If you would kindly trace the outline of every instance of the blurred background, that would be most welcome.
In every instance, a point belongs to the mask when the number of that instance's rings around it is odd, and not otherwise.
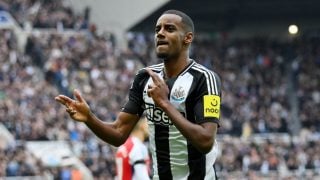
[[[156,20],[163,11],[169,9],[176,9],[184,11],[195,21],[196,36],[190,54],[193,59],[218,73],[222,80],[222,109],[221,126],[217,135],[221,151],[215,165],[219,179],[320,179],[320,36],[320,0],[270,0],[266,1],[248,0],[205,0],[201,1],[183,0],[137,0],[133,1],[127,0],[0,0],[0,179],[61,179],[66,180],[95,179],[112,180],[115,175],[114,155],[116,148],[103,142],[82,124],[71,120],[63,107],[54,101],[54,97],[59,94],[65,94],[71,97],[74,87],[79,89],[99,118],[109,122],[113,121],[126,99],[127,93],[134,76],[139,68],[159,62],[155,55],[153,45],[153,34]]]

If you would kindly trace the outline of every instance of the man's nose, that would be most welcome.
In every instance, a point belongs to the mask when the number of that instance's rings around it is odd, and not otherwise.
[[[157,33],[157,37],[164,37],[164,32],[162,27]]]

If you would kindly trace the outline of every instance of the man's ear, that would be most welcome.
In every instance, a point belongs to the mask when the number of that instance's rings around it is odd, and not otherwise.
[[[184,38],[184,43],[187,44],[191,44],[193,40],[193,33],[191,32],[187,32]]]

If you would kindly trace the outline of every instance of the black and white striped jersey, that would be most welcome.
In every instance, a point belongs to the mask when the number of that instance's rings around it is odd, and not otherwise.
[[[136,76],[130,89],[129,96],[129,100],[122,111],[129,113],[142,115],[145,111],[149,126],[149,143],[152,156],[153,170],[153,179],[169,180],[172,179],[182,180],[187,179],[201,179],[210,180],[215,179],[215,172],[213,166],[218,152],[216,143],[210,153],[204,154],[198,151],[180,132],[174,125],[166,114],[161,108],[156,107],[151,97],[147,96],[147,91],[148,85],[153,81],[145,69],[141,69]],[[170,101],[175,107],[187,120],[198,124],[208,122],[219,123],[220,113],[221,82],[217,74],[192,60],[192,62],[175,78],[165,80],[170,90],[169,97]],[[164,64],[162,63],[148,67],[162,78],[164,74]]]

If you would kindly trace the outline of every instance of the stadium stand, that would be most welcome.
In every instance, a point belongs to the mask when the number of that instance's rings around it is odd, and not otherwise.
[[[9,19],[1,18],[0,31],[0,158],[0,176],[9,179],[19,178],[48,179],[113,179],[115,173],[114,158],[115,148],[106,144],[98,139],[82,124],[71,121],[64,109],[53,100],[56,94],[63,93],[70,96],[73,88],[80,89],[98,116],[108,121],[114,120],[123,103],[133,77],[139,67],[159,61],[154,55],[152,35],[145,33],[127,33],[128,49],[118,49],[111,33],[101,35],[91,28],[90,22],[86,21],[85,15],[76,15],[70,7],[65,7],[62,1],[49,1],[40,8],[39,1],[0,0],[0,9],[11,13],[18,25],[24,26],[27,18],[32,25],[33,29],[26,33],[26,40],[23,44],[23,51],[19,48],[21,43],[14,27]],[[215,165],[221,179],[243,178],[278,179],[284,178],[315,179],[320,177],[320,145],[318,141],[320,134],[319,112],[320,94],[319,86],[320,72],[319,36],[304,36],[283,41],[266,37],[256,37],[241,39],[226,39],[222,37],[209,37],[204,34],[197,37],[192,50],[192,58],[208,67],[216,70],[223,78],[223,110],[222,125],[219,131],[219,141],[221,145],[221,155]],[[301,123],[301,130],[297,133],[292,125],[292,118],[298,118]],[[40,24],[47,17],[53,17],[49,24]],[[64,29],[57,27],[62,20]],[[33,14],[38,9],[42,9],[38,15]],[[1,17],[10,17],[3,13]]]

